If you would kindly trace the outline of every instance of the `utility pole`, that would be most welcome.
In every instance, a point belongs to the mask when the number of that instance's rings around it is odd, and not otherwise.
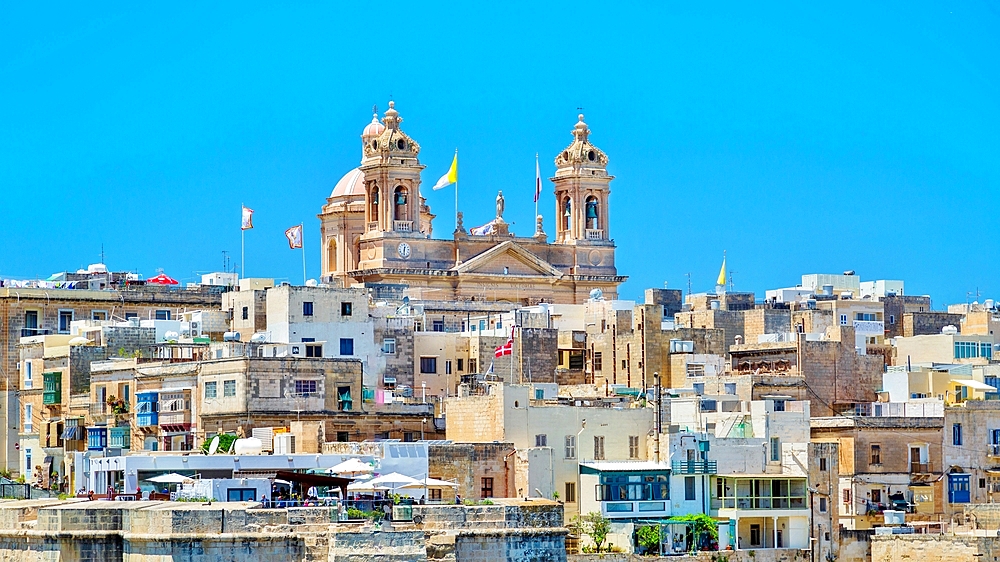
[[[655,440],[655,459],[657,464],[659,464],[661,460],[660,449],[661,419],[662,415],[661,410],[660,377],[659,372],[654,372],[654,376],[655,390],[654,389],[655,405],[656,409],[654,413],[655,417],[655,424],[654,428],[656,433]]]

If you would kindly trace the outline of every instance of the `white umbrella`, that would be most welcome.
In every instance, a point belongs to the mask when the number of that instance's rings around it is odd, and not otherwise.
[[[192,478],[175,473],[168,473],[168,474],[146,479],[145,480],[149,482],[160,483],[182,483],[195,481]]]
[[[369,492],[380,491],[390,489],[386,486],[373,485],[371,481],[360,481],[350,483],[347,488],[349,492]]]
[[[374,469],[369,465],[356,458],[351,458],[336,465],[328,470],[327,472],[333,474],[346,474],[371,473]]]
[[[413,484],[422,484],[420,480],[395,472],[387,474],[377,477],[369,481],[368,484],[374,486],[380,486],[394,490],[394,489]]]
[[[399,487],[405,489],[411,489],[427,487],[450,487],[457,488],[458,484],[453,482],[432,478],[428,478],[425,480],[420,480],[413,484],[409,484]]]

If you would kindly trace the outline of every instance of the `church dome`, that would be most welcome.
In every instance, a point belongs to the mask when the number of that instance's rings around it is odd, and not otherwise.
[[[364,196],[365,192],[364,185],[364,174],[359,168],[355,168],[347,173],[338,181],[329,197],[356,196]]]
[[[381,122],[380,123],[376,112],[373,116],[371,123],[365,127],[362,134],[362,138],[367,141],[368,140],[380,136],[385,129],[385,127]]]

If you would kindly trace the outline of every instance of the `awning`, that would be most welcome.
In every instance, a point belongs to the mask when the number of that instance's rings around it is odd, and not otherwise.
[[[69,426],[64,428],[61,438],[65,440],[77,440],[81,439],[80,433],[81,434],[79,426]]]
[[[348,484],[353,480],[348,478],[321,475],[317,474],[307,474],[285,471],[276,471],[276,478],[309,486],[316,486],[337,487],[341,489],[342,497],[346,497]]]
[[[951,382],[962,386],[966,386],[975,390],[979,390],[989,392],[995,392],[997,389],[994,387],[978,381],[970,379],[952,379]]]

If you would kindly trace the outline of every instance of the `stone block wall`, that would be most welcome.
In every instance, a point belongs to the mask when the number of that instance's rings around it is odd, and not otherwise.
[[[940,334],[942,329],[946,326],[951,325],[960,328],[963,314],[955,314],[943,312],[928,312],[911,312],[903,314],[902,319],[902,335],[905,337],[920,335],[927,335]]]
[[[494,479],[494,497],[510,497],[514,494],[513,481],[515,455],[506,456],[515,449],[512,443],[492,442],[494,443],[456,443],[430,444],[428,451],[429,472],[432,477],[458,482],[459,486],[457,492],[463,498],[475,498],[479,496],[482,477],[490,477]]]

